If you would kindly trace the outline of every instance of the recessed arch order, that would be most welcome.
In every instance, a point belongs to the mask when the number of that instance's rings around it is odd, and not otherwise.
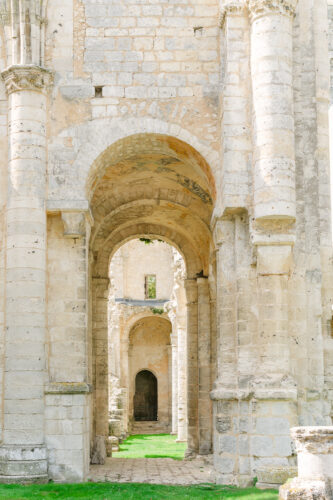
[[[90,247],[94,255],[94,275],[107,278],[110,258],[122,243],[136,237],[146,237],[159,238],[175,246],[184,257],[188,277],[193,277],[203,272],[207,275],[209,264],[209,250],[211,243],[210,223],[215,195],[215,186],[213,174],[207,162],[193,147],[174,137],[152,133],[132,135],[118,141],[107,148],[95,161],[88,180],[90,204],[94,219],[94,225],[91,236]]]

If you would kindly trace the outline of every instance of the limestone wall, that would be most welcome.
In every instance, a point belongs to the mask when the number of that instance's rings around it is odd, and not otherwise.
[[[296,462],[289,436],[289,425],[331,424],[333,393],[333,345],[331,324],[333,293],[329,158],[328,150],[329,62],[332,55],[332,3],[327,24],[327,0],[194,0],[188,1],[104,0],[55,0],[18,2],[1,2],[0,68],[18,64],[2,73],[6,85],[0,84],[0,357],[0,391],[3,442],[0,448],[0,458],[6,465],[5,480],[10,481],[26,455],[26,445],[31,444],[31,461],[20,472],[24,481],[32,471],[34,479],[47,480],[48,459],[51,479],[85,479],[89,460],[89,442],[108,433],[108,379],[111,374],[130,386],[133,375],[108,354],[109,336],[113,338],[115,350],[125,348],[120,334],[134,325],[119,319],[119,330],[108,331],[109,264],[112,257],[126,241],[143,237],[164,239],[180,251],[186,264],[188,455],[210,450],[210,425],[213,421],[214,460],[221,483],[249,484],[259,468],[290,467]],[[126,266],[127,279],[114,282],[120,296],[143,299],[142,273],[132,284],[129,279],[145,262],[137,248]],[[158,298],[171,298],[172,276],[166,275],[155,253],[155,242],[149,260],[158,278]],[[143,336],[141,331],[133,360],[132,372],[142,368]],[[24,8],[32,30],[25,31],[11,8]],[[167,373],[165,336],[163,354],[155,344],[151,354]],[[164,417],[171,389],[163,387]],[[214,407],[212,420],[208,395],[210,388]]]
[[[115,298],[122,298],[138,300],[145,300],[145,276],[151,274],[156,276],[156,300],[166,300],[170,299],[173,284],[172,263],[172,247],[164,243],[156,240],[149,244],[136,240],[132,240],[118,250],[121,256],[122,262],[122,269],[116,268],[114,272],[115,282],[116,287],[115,294]],[[122,273],[123,282],[117,286],[117,279]],[[118,258],[116,254],[113,258]]]
[[[219,51],[218,28],[218,2],[214,0],[196,1],[169,5],[166,1],[157,2],[152,5],[132,2],[129,9],[122,0],[116,3],[71,0],[62,2],[50,0],[48,4],[48,22],[46,36],[46,56],[47,66],[56,71],[58,76],[53,92],[50,111],[52,118],[50,125],[50,182],[49,199],[57,202],[69,197],[76,200],[85,200],[85,174],[76,176],[71,166],[81,148],[82,140],[92,142],[91,152],[96,159],[96,151],[108,130],[112,137],[108,145],[116,141],[123,128],[126,137],[137,121],[138,132],[143,131],[143,120],[148,120],[144,128],[150,127],[156,119],[164,127],[175,126],[174,134],[181,136],[180,126],[210,150],[218,150]],[[95,86],[103,86],[102,97],[95,98]],[[97,132],[97,141],[92,138],[92,129]],[[102,135],[97,131],[101,125],[103,130]],[[81,137],[78,143],[75,137]],[[85,168],[81,163],[80,170]]]

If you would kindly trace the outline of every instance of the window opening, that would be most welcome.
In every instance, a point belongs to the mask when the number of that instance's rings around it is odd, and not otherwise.
[[[156,299],[156,275],[146,275],[145,278],[145,299]]]
[[[95,86],[95,98],[102,98],[103,96],[103,87],[101,86]]]

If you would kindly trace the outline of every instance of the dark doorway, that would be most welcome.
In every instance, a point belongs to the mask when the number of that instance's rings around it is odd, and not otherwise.
[[[157,410],[158,406],[157,397],[157,379],[151,371],[143,370],[136,375],[135,384],[134,409],[134,415],[135,421],[157,421]]]

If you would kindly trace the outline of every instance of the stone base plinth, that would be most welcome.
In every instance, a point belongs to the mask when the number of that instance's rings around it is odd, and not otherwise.
[[[297,476],[297,467],[265,467],[263,466],[258,468],[256,472],[258,480],[256,487],[260,489],[277,489],[289,479]]]
[[[197,456],[197,452],[189,448],[185,450],[185,452],[184,456],[185,460],[192,460],[196,458]]]
[[[48,475],[47,452],[46,447],[36,446],[26,446],[4,445],[0,447],[0,483],[17,483],[22,484],[43,483],[47,483],[49,479]]]
[[[280,487],[279,492],[279,500],[332,500],[332,490],[328,492],[328,489],[324,481],[307,481],[299,478],[295,478],[287,482],[287,483]]]

